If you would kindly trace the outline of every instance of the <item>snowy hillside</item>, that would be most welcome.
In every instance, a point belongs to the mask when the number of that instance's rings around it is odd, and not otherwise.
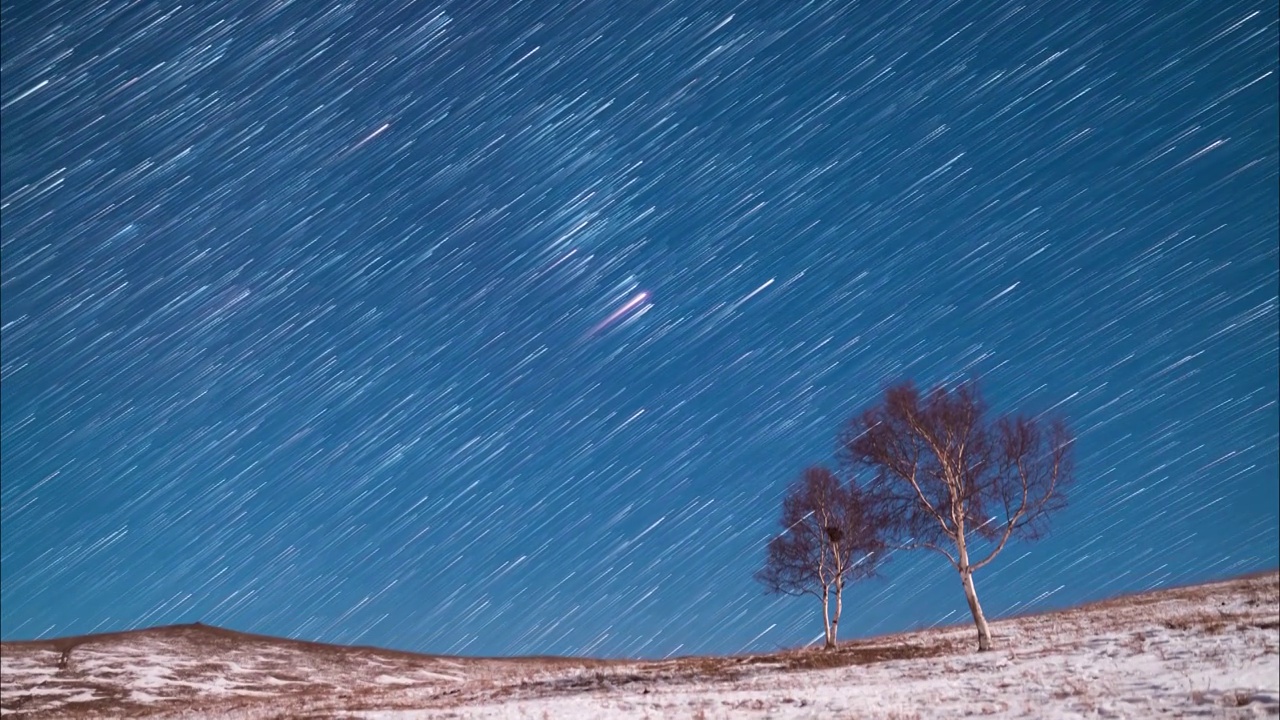
[[[963,626],[850,642],[837,653],[802,651],[749,656],[686,658],[663,661],[605,661],[558,658],[483,659],[433,656],[301,642],[193,625],[47,641],[3,643],[0,676],[2,717],[415,718],[949,718],[963,715],[1040,718],[1101,717],[1259,717],[1280,714],[1280,575],[1273,574],[1122,598],[1062,612],[999,621],[993,625],[998,650],[976,655],[972,628]]]

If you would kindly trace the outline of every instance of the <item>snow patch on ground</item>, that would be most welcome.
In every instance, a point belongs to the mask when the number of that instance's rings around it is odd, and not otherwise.
[[[659,661],[604,661],[562,658],[470,659],[326,645],[244,634],[200,625],[35,642],[3,643],[0,655],[0,715],[4,717],[201,717],[245,720],[289,716],[407,720],[434,718],[794,718],[871,717],[903,720],[974,715],[1009,718],[1154,717],[1263,717],[1280,715],[1280,575],[1274,574],[1116,599],[1086,607],[992,623],[998,650],[977,655],[972,628],[961,626],[851,642],[837,652],[803,651],[728,657],[698,657]]]

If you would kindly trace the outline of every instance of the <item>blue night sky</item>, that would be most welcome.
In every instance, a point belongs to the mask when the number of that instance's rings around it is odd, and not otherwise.
[[[1280,546],[1278,442],[1278,11],[1274,0],[1175,2],[599,2],[42,2],[3,3],[2,401],[2,635],[9,640],[198,621],[269,634],[445,653],[659,656],[801,645],[822,634],[816,600],[767,597],[752,578],[775,526],[782,492],[807,464],[831,460],[841,423],[897,379],[929,384],[979,376],[995,409],[1062,412],[1078,433],[1077,486],[1045,541],[1014,545],[975,579],[987,612],[997,615],[1275,567]],[[843,637],[969,619],[957,575],[938,555],[895,556],[883,579],[850,588]]]

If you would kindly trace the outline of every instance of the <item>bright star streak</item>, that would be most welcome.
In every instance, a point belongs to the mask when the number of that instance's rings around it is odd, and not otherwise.
[[[610,325],[618,320],[629,312],[647,301],[650,297],[649,291],[641,291],[635,296],[620,307],[591,329],[587,335],[593,336],[600,332]]]

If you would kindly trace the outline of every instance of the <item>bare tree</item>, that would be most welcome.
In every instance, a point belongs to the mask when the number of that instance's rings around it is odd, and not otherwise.
[[[843,486],[833,472],[822,466],[805,469],[802,477],[792,485],[784,499],[780,520],[781,533],[769,541],[765,566],[754,576],[771,593],[815,596],[822,602],[826,649],[835,649],[843,604],[843,591],[847,581],[873,575],[882,547],[879,525],[865,494],[853,482]]]
[[[892,521],[891,536],[900,548],[924,548],[944,555],[958,571],[978,631],[980,652],[991,649],[990,631],[974,588],[973,573],[991,562],[1012,538],[1035,539],[1045,530],[1048,515],[1065,504],[1064,490],[1073,478],[1071,455],[1073,439],[1063,421],[1018,415],[991,416],[975,384],[970,381],[949,392],[941,386],[924,397],[910,382],[888,388],[881,403],[869,408],[851,422],[842,441],[846,459],[854,469],[874,471],[877,498]]]

